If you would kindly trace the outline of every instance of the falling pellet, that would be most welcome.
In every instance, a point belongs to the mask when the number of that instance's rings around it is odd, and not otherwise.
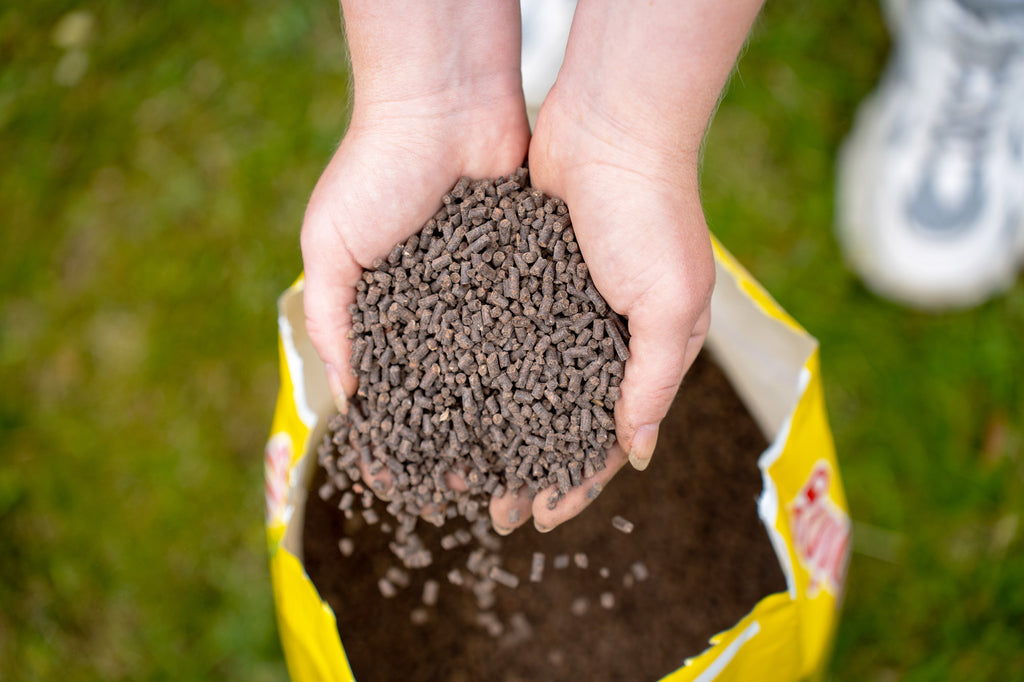
[[[516,588],[519,584],[519,580],[517,576],[497,566],[493,566],[490,570],[489,577],[495,581],[510,588]]]
[[[385,578],[380,578],[378,581],[378,588],[382,596],[386,598],[392,598],[397,595],[397,590],[391,582]]]
[[[422,601],[425,606],[433,606],[437,604],[438,596],[440,587],[438,581],[431,579],[429,579],[424,582],[422,595]]]
[[[536,583],[542,581],[545,563],[545,555],[540,552],[534,552],[531,561],[530,581]]]
[[[400,568],[393,566],[388,568],[385,574],[385,578],[389,580],[394,586],[402,588],[407,588],[410,583],[410,577],[408,573]]]
[[[632,532],[634,528],[634,524],[618,514],[612,517],[612,524],[615,529],[625,534],[628,534]]]
[[[613,593],[609,592],[602,592],[599,597],[600,605],[604,608],[609,610],[615,607],[615,598]]]
[[[335,491],[335,487],[332,481],[327,481],[319,487],[318,491],[318,495],[322,500],[327,501],[333,495]]]

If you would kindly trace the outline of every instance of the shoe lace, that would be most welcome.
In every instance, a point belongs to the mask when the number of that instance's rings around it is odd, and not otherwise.
[[[933,129],[933,135],[936,142],[960,142],[974,148],[983,146],[994,127],[994,120],[1002,109],[1002,100],[1014,49],[1009,46],[978,45],[973,43],[963,43],[955,48],[955,65],[947,76],[947,87],[944,105]]]

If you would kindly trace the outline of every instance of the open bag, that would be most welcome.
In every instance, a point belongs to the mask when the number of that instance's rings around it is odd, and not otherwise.
[[[663,679],[671,681],[817,680],[824,676],[838,619],[850,549],[850,522],[823,401],[817,344],[718,243],[714,243],[718,280],[712,302],[712,323],[706,344],[770,443],[757,462],[764,481],[757,508],[786,580],[787,590],[766,596],[732,628],[713,637],[708,648]],[[265,451],[266,524],[279,629],[290,675],[297,682],[343,682],[354,680],[332,612],[307,576],[302,559],[303,510],[317,462],[316,448],[335,409],[328,390],[323,366],[305,333],[301,279],[279,298],[280,389],[271,435]]]

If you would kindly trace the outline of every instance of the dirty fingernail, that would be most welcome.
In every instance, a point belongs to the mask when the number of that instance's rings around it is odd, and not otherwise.
[[[326,364],[325,368],[329,389],[334,399],[336,407],[341,414],[347,414],[347,398],[343,388],[340,375],[337,369],[331,364]]]
[[[648,424],[642,426],[637,429],[633,437],[629,457],[629,462],[636,470],[641,471],[646,470],[654,451],[658,433],[658,424]]]

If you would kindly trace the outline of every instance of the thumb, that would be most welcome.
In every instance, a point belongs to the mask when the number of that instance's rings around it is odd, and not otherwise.
[[[301,243],[305,276],[303,295],[306,329],[315,350],[324,363],[329,388],[339,412],[347,412],[347,396],[355,392],[356,381],[350,370],[351,343],[347,336],[353,322],[348,307],[355,302],[355,288],[363,269],[353,257],[326,211],[314,198],[307,210],[301,233]]]
[[[710,325],[710,297],[714,284],[714,262],[709,243],[705,253],[690,252],[682,268],[673,272],[666,272],[631,305],[628,311],[629,345],[630,357],[626,364],[620,398],[615,408],[617,441],[628,453],[630,462],[637,471],[646,468],[654,451],[660,424],[672,404],[682,379],[701,349]]]

